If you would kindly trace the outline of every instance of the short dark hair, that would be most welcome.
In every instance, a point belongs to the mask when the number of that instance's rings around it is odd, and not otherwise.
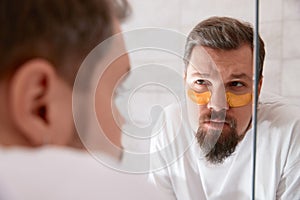
[[[194,47],[198,45],[212,48],[217,49],[230,50],[239,48],[241,45],[246,44],[250,45],[253,51],[253,43],[254,33],[253,28],[250,23],[243,22],[233,18],[225,17],[211,17],[201,22],[195,26],[188,36],[185,48],[184,61],[187,68],[192,51]],[[260,61],[259,68],[259,77],[262,78],[263,65],[265,56],[265,52],[264,43],[261,37],[259,35],[259,44],[260,48],[259,57]]]
[[[118,6],[118,11],[113,11],[114,7],[119,4],[106,0],[28,0],[24,1],[14,0],[1,0],[0,5],[0,21],[1,25],[0,32],[0,78],[7,74],[11,74],[21,65],[34,58],[41,58],[45,59],[55,66],[57,71],[63,75],[67,79],[74,79],[78,68],[81,62],[84,58],[94,47],[107,38],[112,35],[113,27],[113,14],[117,16],[125,16],[121,10],[121,6]]]

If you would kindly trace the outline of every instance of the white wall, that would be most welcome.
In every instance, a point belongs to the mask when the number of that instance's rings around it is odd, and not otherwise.
[[[300,4],[300,0],[262,0],[260,4],[260,31],[266,45],[266,59],[264,69],[264,80],[263,91],[273,92],[287,97],[293,102],[300,105]],[[234,17],[254,23],[254,0],[157,0],[128,0],[132,7],[133,13],[123,25],[123,30],[128,31],[138,28],[149,27],[157,27],[175,30],[186,35],[198,22],[213,15]],[[132,108],[131,113],[133,121],[137,121],[147,126],[150,122],[152,105],[165,105],[176,101],[174,95],[180,97],[182,83],[176,79],[175,83],[178,83],[178,90],[172,94],[164,90],[157,86],[153,87],[145,87],[138,90],[134,96],[136,95],[135,101],[130,102],[135,104],[128,107]],[[143,64],[160,63],[167,65],[175,70],[178,74],[182,74],[183,65],[178,58],[170,56],[162,56],[159,51],[147,52],[142,50],[134,54],[130,54],[132,61],[132,69],[136,69]],[[151,76],[155,77],[156,70],[152,73],[132,78],[144,79],[144,76]],[[137,87],[129,81],[127,87]],[[172,79],[170,75],[165,78]],[[122,106],[123,112],[127,112]],[[127,102],[122,102],[123,106]]]

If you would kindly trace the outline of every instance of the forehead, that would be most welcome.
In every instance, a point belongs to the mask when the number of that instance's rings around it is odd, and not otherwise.
[[[243,45],[237,49],[231,50],[223,50],[200,46],[196,46],[193,48],[189,64],[187,68],[187,75],[190,73],[210,74],[213,72],[217,72],[223,75],[230,74],[246,74],[252,77],[252,66],[253,60],[251,47],[248,45]]]

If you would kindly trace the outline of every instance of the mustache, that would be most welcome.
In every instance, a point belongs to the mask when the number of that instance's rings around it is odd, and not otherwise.
[[[223,122],[229,124],[231,128],[237,127],[236,126],[236,120],[232,117],[227,115],[226,110],[217,111],[213,111],[213,110],[207,113],[201,114],[199,120],[199,124],[203,124],[203,123],[212,121],[217,122]]]

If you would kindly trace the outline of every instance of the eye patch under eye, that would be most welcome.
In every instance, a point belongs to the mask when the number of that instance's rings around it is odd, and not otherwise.
[[[237,95],[230,92],[226,92],[226,98],[228,103],[230,107],[239,107],[247,105],[252,99],[252,94],[250,93],[243,94],[241,95]],[[198,93],[194,91],[191,89],[188,90],[188,95],[190,99],[194,102],[199,105],[205,105],[209,103],[211,97],[211,93],[212,92],[208,91],[202,93]]]
[[[230,107],[239,107],[247,105],[251,100],[252,102],[252,94],[250,93],[243,94],[241,95],[237,95],[230,92],[226,92],[226,95],[227,101]]]
[[[196,103],[200,105],[206,105],[210,100],[211,96],[211,92],[209,91],[208,91],[201,93],[197,93],[194,91],[190,89],[188,91],[188,95],[191,100]]]

